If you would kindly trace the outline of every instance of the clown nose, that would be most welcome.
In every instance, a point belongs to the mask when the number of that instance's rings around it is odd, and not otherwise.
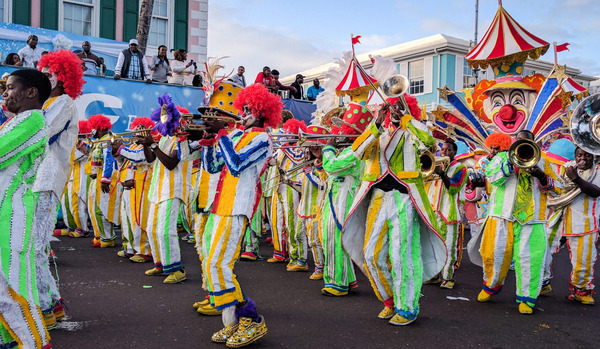
[[[499,111],[499,117],[503,120],[513,120],[516,115],[516,109],[513,105],[507,104],[503,106],[502,106],[500,110]]]

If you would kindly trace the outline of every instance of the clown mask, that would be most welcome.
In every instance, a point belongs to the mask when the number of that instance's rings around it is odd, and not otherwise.
[[[246,129],[253,126],[257,119],[257,118],[252,112],[250,107],[248,106],[244,106],[243,111],[242,118],[241,116],[243,126]]]
[[[58,83],[57,74],[55,73],[50,73],[50,71],[49,67],[43,67],[41,71],[41,72],[47,76],[50,81],[52,90],[53,89],[55,89]]]
[[[529,114],[530,104],[534,102],[536,94],[535,92],[519,89],[499,89],[488,92],[488,98],[484,100],[483,108],[485,112],[492,120],[494,124],[498,127],[501,132],[511,135],[514,135],[524,128]]]

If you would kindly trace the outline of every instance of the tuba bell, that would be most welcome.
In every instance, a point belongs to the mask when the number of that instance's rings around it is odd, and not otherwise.
[[[385,80],[382,88],[384,93],[388,97],[397,97],[402,95],[408,90],[409,86],[409,81],[405,76],[401,75],[395,75]]]
[[[537,143],[532,140],[528,139],[519,139],[513,143],[510,147],[508,151],[508,157],[509,161],[512,165],[522,169],[527,170],[532,168],[537,165],[540,160],[541,156],[541,152],[540,148]]]
[[[573,140],[575,144],[587,152],[596,155],[600,155],[600,92],[584,99],[576,108],[572,114],[570,122],[570,129]]]

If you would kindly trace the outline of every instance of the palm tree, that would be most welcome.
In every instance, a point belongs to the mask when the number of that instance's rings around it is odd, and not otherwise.
[[[150,27],[151,18],[153,10],[154,0],[142,0],[139,18],[137,28],[136,34],[136,38],[139,43],[139,50],[145,53]]]

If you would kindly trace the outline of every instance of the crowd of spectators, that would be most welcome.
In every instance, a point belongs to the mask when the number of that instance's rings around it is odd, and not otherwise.
[[[120,52],[114,70],[114,80],[124,78],[134,80],[142,80],[148,83],[165,83],[201,87],[202,83],[202,75],[198,72],[197,62],[187,59],[187,51],[183,49],[171,50],[174,58],[170,60],[167,56],[168,48],[164,45],[159,45],[157,54],[153,56],[149,66],[144,53],[139,48],[139,42],[135,39],[130,39],[128,48]],[[323,91],[318,79],[313,79],[313,84],[305,94],[303,83],[305,77],[301,74],[297,74],[294,82],[288,86],[283,85],[279,80],[279,71],[266,66],[257,75],[253,83],[263,84],[270,92],[287,96],[294,99],[314,101],[319,93]],[[38,40],[37,35],[29,35],[26,46],[15,53],[8,53],[3,64],[14,66],[30,67],[35,68],[42,55],[48,52],[37,46]],[[85,75],[98,75],[103,76],[108,71],[103,58],[98,56],[91,51],[92,46],[89,41],[83,41],[81,50],[76,50],[77,55],[82,61],[82,67]],[[238,66],[237,73],[227,77],[228,81],[243,88],[247,86],[244,66]]]

